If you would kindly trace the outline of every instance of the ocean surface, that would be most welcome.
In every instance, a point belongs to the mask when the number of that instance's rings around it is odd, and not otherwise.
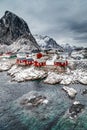
[[[78,93],[76,96],[77,97],[73,100],[69,99],[69,98],[66,93],[62,90],[63,85],[49,85],[45,84],[41,81],[40,80],[36,81],[23,82],[23,83],[10,82],[10,78],[7,74],[6,72],[2,72],[1,74],[0,72],[0,130],[87,130],[87,95],[83,95],[81,94],[84,89],[87,88],[87,86],[85,86],[78,84],[74,85],[70,85],[70,87],[72,87],[76,89]],[[21,97],[27,94],[29,93],[43,95],[47,97],[48,101],[49,101],[48,104],[42,105],[40,105],[37,107],[26,109],[20,106],[19,99],[20,101]],[[85,108],[82,113],[79,114],[77,119],[75,120],[70,119],[67,115],[67,112],[69,108],[75,100],[80,102],[85,105]]]

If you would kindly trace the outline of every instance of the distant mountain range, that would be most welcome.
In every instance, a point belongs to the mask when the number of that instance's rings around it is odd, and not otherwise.
[[[62,48],[63,46],[64,51],[68,52],[69,51],[78,50],[76,51],[84,49],[83,47],[79,47],[74,45],[72,45],[68,43],[64,44],[61,44]]]

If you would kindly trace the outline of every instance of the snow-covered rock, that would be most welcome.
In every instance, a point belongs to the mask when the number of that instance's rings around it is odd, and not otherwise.
[[[85,106],[78,101],[75,101],[71,106],[69,109],[69,114],[71,119],[73,119],[77,117],[79,113],[81,113]]]
[[[69,75],[66,75],[62,77],[62,81],[59,83],[63,85],[68,85],[72,83],[73,77]]]
[[[60,75],[57,74],[53,72],[49,72],[48,75],[48,76],[44,81],[44,83],[53,84],[59,83],[61,80]]]
[[[72,71],[67,70],[70,72],[62,73],[57,74],[56,72],[50,72],[49,70],[47,78],[44,80],[44,83],[54,84],[59,83],[63,85],[67,85],[77,83],[81,82],[79,83],[87,84],[87,72],[85,70],[81,69],[82,70],[76,69],[78,70],[70,70]]]
[[[72,70],[72,69],[69,68],[65,69],[67,70],[60,73],[55,67],[56,71],[54,73],[51,66],[51,69],[48,65],[47,72],[46,69],[46,65],[45,68],[42,68],[40,69],[33,66],[29,67],[31,66],[24,66],[12,65],[16,63],[13,63],[9,60],[4,60],[6,61],[1,61],[0,64],[0,71],[9,70],[8,73],[12,78],[12,80],[19,82],[25,81],[29,80],[42,79],[46,77],[46,80],[45,78],[44,83],[53,84],[59,83],[65,85],[67,85],[77,83],[81,83],[86,85],[87,83],[87,72],[86,67],[84,67]],[[85,64],[87,63],[86,61]],[[54,56],[55,58],[55,55]]]
[[[45,96],[39,95],[41,96],[36,96],[30,99],[29,100],[27,96],[27,100],[26,98],[21,100],[20,104],[26,108],[30,106],[30,107],[33,106],[31,107],[36,107],[42,104],[47,104],[48,102],[48,101]]]
[[[10,70],[9,69],[8,73],[10,76],[14,76],[14,74],[19,72],[23,69],[21,68],[23,67],[15,65],[13,66],[12,66]]]
[[[77,91],[73,88],[69,88],[71,87],[64,86],[62,89],[67,92],[68,96],[71,98],[75,98],[75,96],[77,93]]]
[[[13,63],[10,62],[6,60],[7,61],[1,61],[0,64],[0,69],[1,73],[2,71],[6,71],[10,69],[13,64]]]
[[[27,67],[24,68],[20,67],[16,68],[15,67],[11,69],[8,73],[10,72],[10,75],[12,75],[12,81],[14,81],[21,82],[30,80],[41,79],[45,78],[47,75],[47,73],[42,70],[37,70],[33,67],[29,67],[31,68]]]
[[[87,85],[87,74],[85,77],[84,75],[80,77],[79,76],[78,81],[82,84]]]

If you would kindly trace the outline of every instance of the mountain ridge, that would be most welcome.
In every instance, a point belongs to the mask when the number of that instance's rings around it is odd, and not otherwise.
[[[63,48],[52,38],[48,36],[38,35],[37,34],[32,36],[36,37],[35,38],[37,42],[41,48],[42,49],[55,49],[63,51]]]

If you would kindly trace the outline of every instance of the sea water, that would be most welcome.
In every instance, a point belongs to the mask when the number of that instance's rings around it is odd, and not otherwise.
[[[2,72],[1,74],[0,72],[0,130],[87,130],[87,95],[81,95],[82,91],[87,87],[79,84],[69,86],[72,87],[76,89],[78,93],[76,96],[77,97],[73,100],[69,99],[69,98],[65,92],[62,89],[63,86],[61,85],[55,84],[57,85],[48,85],[43,83],[43,81],[33,81],[18,83],[14,82],[10,82],[10,77],[6,75],[8,74],[6,72]],[[45,95],[46,96],[48,100],[48,104],[39,105],[38,107],[35,107],[31,109],[27,109],[27,110],[20,106],[19,101],[18,103],[19,100],[22,96],[27,94],[28,93],[33,93],[31,94],[38,93],[41,95]],[[82,113],[79,114],[77,119],[75,120],[70,119],[67,115],[67,112],[69,108],[75,100],[79,101],[86,106]]]

